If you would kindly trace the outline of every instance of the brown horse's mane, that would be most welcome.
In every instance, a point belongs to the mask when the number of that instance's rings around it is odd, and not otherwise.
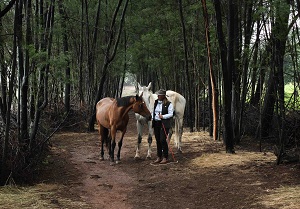
[[[117,100],[117,106],[119,107],[124,106],[128,106],[130,104],[130,100],[132,97],[136,97],[134,96],[126,96],[124,97],[119,98],[115,99]]]

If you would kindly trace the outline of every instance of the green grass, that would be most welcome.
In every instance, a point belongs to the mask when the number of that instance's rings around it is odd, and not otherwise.
[[[295,105],[294,102],[294,94],[293,96],[294,91],[294,87],[293,83],[288,83],[290,84],[286,84],[284,88],[285,96],[285,105],[287,105],[287,109],[292,109],[294,108],[299,110],[300,108],[300,98],[298,95],[296,98]],[[295,89],[297,90],[299,94],[300,92],[299,88]]]

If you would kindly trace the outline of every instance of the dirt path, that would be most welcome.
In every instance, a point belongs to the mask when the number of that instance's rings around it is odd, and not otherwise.
[[[56,134],[52,141],[52,147],[47,166],[42,170],[44,184],[50,184],[59,185],[52,197],[42,197],[48,200],[53,208],[91,208],[95,209],[160,208],[177,208],[182,209],[191,208],[220,208],[224,209],[241,208],[299,208],[300,204],[299,192],[299,165],[275,165],[275,158],[273,154],[266,151],[262,153],[245,149],[247,140],[245,138],[243,147],[236,147],[237,155],[230,155],[225,153],[221,142],[214,142],[206,135],[202,133],[184,133],[183,142],[183,154],[174,154],[178,163],[159,166],[150,165],[150,160],[134,160],[136,141],[136,134],[135,121],[132,113],[128,130],[125,136],[121,156],[121,164],[110,166],[108,161],[99,161],[99,153],[100,149],[98,133],[76,133],[72,132]],[[142,154],[146,156],[146,141],[144,137]],[[154,141],[153,146],[153,158],[156,151]],[[256,150],[255,145],[251,144]],[[266,144],[265,149],[269,148]]]

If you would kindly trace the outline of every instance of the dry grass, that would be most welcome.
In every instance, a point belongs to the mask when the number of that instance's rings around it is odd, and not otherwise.
[[[47,201],[43,200],[42,198],[44,195],[49,196],[53,195],[52,191],[56,188],[52,185],[38,185],[40,186],[30,187],[24,187],[6,186],[1,188],[0,191],[0,197],[1,201],[0,206],[6,208],[44,208],[48,205]]]
[[[241,150],[237,150],[237,154],[227,154],[222,146],[222,142],[216,142],[211,139],[207,134],[199,132],[200,133],[191,133],[187,132],[183,135],[186,142],[192,143],[196,141],[201,144],[201,150],[205,150],[204,146],[205,147],[214,147],[215,152],[204,152],[201,156],[191,160],[191,164],[195,167],[202,168],[210,168],[219,169],[223,167],[225,168],[231,166],[245,165],[250,163],[257,167],[264,164],[272,163],[276,163],[276,156],[271,152],[257,152]],[[263,205],[268,208],[292,209],[296,209],[300,208],[300,186],[294,185],[289,186],[283,186],[276,188],[272,190],[266,189],[266,194],[260,197],[259,200],[252,206],[259,205]],[[261,185],[261,182],[257,181],[258,182],[253,182],[253,185]]]
[[[223,145],[223,141],[215,141],[209,136],[207,132],[194,132],[192,133],[188,132],[184,132],[183,137],[184,143],[189,143],[191,148],[194,146],[196,141],[199,147],[196,149],[200,149],[202,153],[201,156],[194,159],[190,162],[195,166],[205,168],[211,168],[226,167],[232,165],[243,165],[250,162],[254,162],[257,165],[272,162],[276,162],[276,156],[271,152],[259,152],[247,151],[242,149],[238,149],[235,154],[227,154]]]
[[[222,151],[218,153],[204,154],[201,156],[192,160],[193,164],[203,168],[209,168],[224,167],[232,165],[241,165],[245,164],[249,162],[256,162],[256,164],[258,164],[268,162],[273,162],[276,160],[276,156],[272,153],[268,152],[268,153],[240,151],[233,155],[231,154],[226,154],[225,151]]]
[[[56,192],[62,189],[57,185],[43,184],[39,184],[34,186],[28,187],[6,186],[0,188],[0,197],[1,201],[0,204],[0,208],[4,208],[25,209],[23,208],[29,209],[58,208],[62,208],[59,206],[63,206],[63,208],[77,208],[75,207],[81,208],[87,205],[86,203],[78,201],[74,201],[66,198],[61,198],[56,195]]]
[[[294,186],[286,186],[280,187],[270,191],[266,191],[269,193],[260,198],[262,200],[259,202],[269,208],[273,208],[290,209],[298,209],[300,205],[300,195],[299,190],[300,192],[300,186],[296,186],[292,185]]]

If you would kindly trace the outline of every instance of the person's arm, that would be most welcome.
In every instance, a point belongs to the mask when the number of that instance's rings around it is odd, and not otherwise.
[[[168,113],[163,115],[163,119],[168,119],[173,117],[174,108],[173,107],[172,103],[170,103],[168,107]]]

